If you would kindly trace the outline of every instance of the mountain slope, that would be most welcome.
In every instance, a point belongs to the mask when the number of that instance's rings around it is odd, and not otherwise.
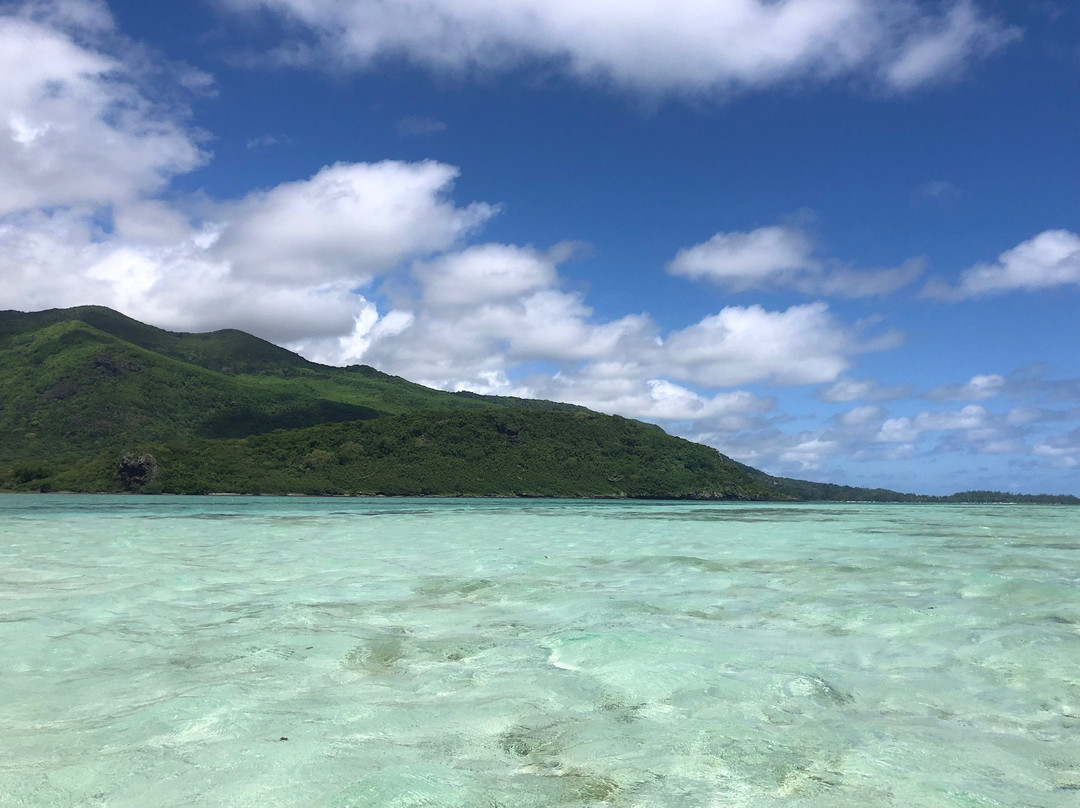
[[[0,399],[0,432],[4,437],[0,457],[15,459],[27,455],[54,456],[141,440],[180,437],[229,437],[335,421],[369,418],[383,413],[360,404],[325,399],[299,387],[274,391],[241,378],[234,378],[149,351],[76,320],[57,322],[19,335],[8,335],[0,349],[0,383],[5,394]]]

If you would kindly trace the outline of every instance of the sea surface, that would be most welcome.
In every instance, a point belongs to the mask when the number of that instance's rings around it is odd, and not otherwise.
[[[1080,508],[1041,506],[804,504],[0,495],[0,806],[369,807],[737,806],[1074,808],[1080,804]]]

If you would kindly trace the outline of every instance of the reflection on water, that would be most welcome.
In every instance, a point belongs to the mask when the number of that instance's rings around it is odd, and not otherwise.
[[[1071,508],[934,505],[770,505],[469,500],[389,500],[3,496],[0,502],[0,804],[6,806],[735,806],[1075,806],[1080,787],[1080,524]]]

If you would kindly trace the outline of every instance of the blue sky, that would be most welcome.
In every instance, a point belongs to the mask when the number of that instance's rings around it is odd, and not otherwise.
[[[1080,494],[1080,362],[1077,355],[1080,244],[1080,7],[1066,0],[668,0],[199,0],[170,4],[43,0],[0,4],[0,307],[30,310],[95,302],[176,331],[239,327],[329,364],[365,363],[436,387],[567,400],[653,422],[777,475],[933,493],[979,488]]]

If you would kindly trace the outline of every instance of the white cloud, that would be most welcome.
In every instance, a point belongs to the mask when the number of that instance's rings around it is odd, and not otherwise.
[[[513,299],[557,284],[557,273],[554,262],[548,257],[533,249],[497,244],[482,244],[459,252],[444,255],[426,264],[418,264],[413,271],[422,282],[424,301],[429,308],[441,310],[467,306],[477,306]]]
[[[915,388],[909,385],[885,386],[875,380],[858,380],[847,378],[840,378],[833,384],[815,394],[816,398],[821,401],[836,403],[844,403],[858,400],[877,401],[885,401],[914,396]]]
[[[803,430],[793,433],[784,432],[761,421],[754,423],[740,423],[729,427],[716,420],[706,420],[692,425],[687,428],[670,430],[688,439],[704,443],[735,459],[779,476],[806,476],[808,472],[824,473],[825,477],[833,481],[840,480],[840,471],[831,465],[839,458],[850,453],[851,447],[844,444],[842,435],[834,430]]]
[[[218,206],[213,215],[223,221],[213,254],[232,263],[236,274],[286,282],[320,283],[347,278],[356,286],[394,268],[405,258],[445,250],[496,213],[493,207],[479,202],[460,209],[446,195],[458,170],[437,162],[408,163],[385,161],[377,163],[340,163],[324,168],[308,180],[283,183],[267,191],[255,192],[239,201]]]
[[[680,420],[723,418],[729,424],[764,412],[773,402],[742,391],[716,392],[751,383],[794,385],[832,381],[852,361],[853,354],[873,348],[836,322],[821,302],[772,312],[759,306],[729,307],[686,328],[663,334],[648,315],[636,314],[613,319],[598,318],[580,293],[564,291],[556,264],[568,254],[561,246],[547,251],[502,244],[479,244],[413,264],[412,274],[417,284],[413,301],[386,315],[396,317],[396,327],[379,330],[383,320],[364,319],[351,334],[305,349],[335,363],[365,362],[432,386],[567,400],[634,417]]]
[[[887,294],[913,281],[923,270],[924,262],[920,259],[909,260],[899,267],[861,270],[845,266],[836,261],[815,258],[813,240],[799,229],[788,226],[768,226],[745,232],[717,233],[706,242],[680,250],[667,266],[669,273],[696,279],[706,279],[733,291],[752,289],[789,288],[808,294],[854,298]]]
[[[459,208],[445,197],[455,169],[438,163],[388,163],[340,164],[326,168],[308,180],[286,183],[230,203],[203,203],[201,225],[159,200],[128,202],[117,209],[113,233],[100,232],[91,217],[76,209],[28,213],[0,220],[0,272],[5,276],[4,306],[27,309],[95,303],[110,306],[160,326],[193,331],[235,326],[276,342],[292,343],[352,335],[357,318],[366,318],[371,304],[355,290],[415,257],[451,247],[494,211],[482,203]]]
[[[876,439],[885,442],[909,442],[915,440],[927,431],[978,430],[985,428],[988,422],[988,412],[980,405],[969,405],[958,411],[946,412],[921,412],[913,418],[905,417],[888,419],[883,423]],[[987,434],[975,434],[970,437],[985,438]]]
[[[670,273],[696,279],[704,278],[736,290],[756,288],[773,283],[781,284],[801,272],[817,270],[818,262],[812,258],[813,244],[808,236],[795,228],[780,226],[758,228],[750,232],[718,233],[704,243],[680,250],[667,267]]]
[[[637,91],[698,94],[732,91],[810,77],[821,81],[849,75],[868,75],[892,89],[905,90],[948,76],[1010,40],[1017,34],[979,11],[971,0],[956,0],[939,14],[908,0],[734,0],[674,4],[660,0],[581,2],[575,0],[400,0],[390,3],[373,0],[221,0],[235,9],[270,9],[308,29],[309,39],[284,43],[277,57],[290,62],[322,61],[362,70],[387,57],[402,56],[433,70],[494,70],[540,59],[579,79],[608,82]]]
[[[696,421],[704,419],[732,430],[746,428],[752,425],[756,417],[775,407],[775,400],[743,391],[703,395],[665,379],[642,379],[631,373],[603,378],[602,374],[593,374],[591,368],[577,374],[561,373],[547,379],[534,379],[527,389],[530,395],[555,400],[578,403],[599,411],[654,421]]]
[[[130,240],[115,236],[104,238],[85,217],[71,211],[23,215],[0,224],[0,273],[5,279],[2,306],[25,310],[91,304],[106,305],[161,327],[196,331],[235,326],[278,342],[308,334],[334,332],[350,327],[354,309],[364,304],[347,286],[272,283],[258,278],[238,277],[228,262],[215,259],[208,247],[213,238],[190,225],[180,239],[167,244]]]
[[[1038,457],[1048,459],[1053,467],[1060,469],[1072,469],[1080,467],[1080,430],[1075,430],[1069,434],[1055,435],[1035,446],[1033,453]]]
[[[888,268],[857,269],[843,266],[833,263],[824,274],[818,277],[809,276],[793,287],[805,293],[847,298],[857,298],[886,295],[907,286],[922,274],[925,268],[925,259],[919,257],[907,260],[898,267]]]
[[[566,254],[561,248],[546,252],[510,245],[480,244],[414,264],[413,275],[419,284],[418,300],[407,327],[372,340],[362,357],[339,356],[339,361],[365,361],[437,387],[476,389],[491,385],[492,373],[506,374],[516,364],[537,361],[572,364],[648,353],[655,344],[654,327],[648,317],[636,314],[597,323],[581,294],[562,291],[555,263]]]
[[[1047,230],[1001,254],[993,264],[979,264],[964,271],[957,286],[952,289],[938,281],[929,284],[923,294],[946,299],[961,299],[1019,290],[1032,291],[1072,285],[1080,285],[1080,235],[1066,230]]]
[[[998,26],[981,17],[971,0],[960,0],[940,19],[923,19],[918,26],[922,30],[907,39],[886,69],[887,81],[896,89],[907,90],[941,77],[953,74],[963,62],[976,55],[991,52],[1019,36],[1019,31]]]
[[[857,428],[865,427],[869,425],[879,424],[883,419],[884,415],[884,411],[881,407],[872,405],[863,405],[855,408],[839,416],[838,420],[843,426]]]
[[[837,441],[823,440],[818,437],[809,437],[794,444],[779,454],[779,460],[786,464],[795,464],[800,471],[808,471],[820,468],[825,458],[833,454],[838,447]]]
[[[926,397],[935,400],[943,401],[958,400],[981,400],[991,398],[1002,392],[1006,387],[1007,381],[1005,377],[999,374],[981,374],[973,377],[965,384],[955,385],[946,385],[933,388],[926,393]]]
[[[137,85],[136,69],[119,58],[78,44],[70,35],[36,18],[91,27],[91,34],[112,24],[102,6],[94,3],[32,4],[21,13],[0,15],[0,177],[0,216],[41,207],[84,205],[94,207],[132,199],[160,190],[173,175],[193,169],[205,159],[195,134],[178,119],[176,110],[161,110]]]
[[[664,342],[663,353],[671,368],[671,376],[707,386],[732,386],[762,381],[783,385],[815,384],[834,381],[851,363],[850,355],[862,349],[854,335],[840,327],[833,319],[824,303],[819,302],[791,307],[785,311],[769,311],[758,305],[743,307],[728,307],[696,324],[671,334]]]
[[[867,398],[879,388],[879,384],[873,380],[858,380],[842,378],[826,389],[819,392],[817,397],[821,400],[831,402],[848,402]]]
[[[957,409],[892,415],[882,406],[863,404],[835,416],[823,427],[789,432],[782,428],[798,423],[800,419],[782,415],[770,417],[768,412],[748,413],[736,423],[726,424],[720,419],[702,418],[689,423],[668,424],[669,431],[703,442],[734,458],[780,476],[804,476],[862,486],[882,485],[899,490],[933,491],[925,482],[935,475],[934,469],[956,468],[959,462],[969,469],[975,456],[1012,455],[1011,466],[1034,474],[1042,470],[1080,468],[1080,429],[1060,435],[1050,431],[1056,424],[1075,424],[1080,418],[1080,408],[1058,409],[1019,406],[998,413],[978,404]],[[946,473],[933,486],[945,493],[956,490],[954,480]],[[921,483],[898,484],[899,467]],[[896,466],[913,460],[918,466]],[[856,468],[844,462],[855,461]]]

